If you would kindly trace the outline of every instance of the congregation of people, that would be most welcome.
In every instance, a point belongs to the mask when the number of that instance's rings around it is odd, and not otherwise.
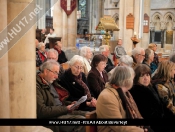
[[[145,49],[137,47],[132,50],[132,55],[127,55],[127,53],[122,45],[122,39],[117,40],[117,45],[114,50],[113,59],[110,58],[110,51],[108,45],[103,45],[99,47],[99,54],[94,54],[89,46],[81,47],[79,55],[74,55],[69,61],[67,58],[65,53],[62,49],[62,41],[56,41],[54,48],[49,49],[48,38],[56,36],[52,28],[50,32],[47,36],[42,29],[42,41],[40,42],[36,41],[36,62],[37,72],[36,76],[37,110],[37,119],[85,119],[85,116],[88,112],[96,110],[97,119],[171,119],[175,119],[175,54],[171,55],[169,60],[159,62],[158,56],[156,53],[157,45],[153,43],[149,44],[147,48]],[[156,126],[152,125],[148,126],[107,126],[98,126],[98,132],[175,132],[175,127],[171,126]],[[58,126],[45,126],[56,132],[85,132],[85,126]],[[87,100],[75,107],[72,107],[81,97],[87,95]],[[65,69],[64,65],[68,65]]]

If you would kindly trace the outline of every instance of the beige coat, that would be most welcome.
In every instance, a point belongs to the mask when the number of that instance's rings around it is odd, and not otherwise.
[[[119,96],[117,91],[113,88],[111,88],[111,84],[110,86],[108,82],[106,85],[106,87],[101,93],[98,98],[96,108],[97,118],[113,119],[118,118],[124,119],[126,118],[126,114],[124,109],[122,105],[122,102]],[[98,132],[143,132],[145,131],[141,128],[134,126],[110,126],[106,125],[108,126],[98,126]]]

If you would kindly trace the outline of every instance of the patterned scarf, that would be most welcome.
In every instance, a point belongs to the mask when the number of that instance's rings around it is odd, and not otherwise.
[[[121,88],[118,88],[116,89],[122,101],[124,109],[126,110],[126,114],[127,118],[136,119],[134,118],[141,119],[142,119],[142,117],[133,98],[129,91],[128,90],[125,94]]]
[[[91,100],[92,99],[89,89],[86,84],[82,81],[82,75],[81,72],[79,76],[74,76],[75,81],[81,86],[84,88],[84,94],[87,95],[87,100]]]

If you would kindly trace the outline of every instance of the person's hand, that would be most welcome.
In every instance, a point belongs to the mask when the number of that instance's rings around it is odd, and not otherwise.
[[[74,101],[70,104],[74,104],[73,105],[78,101]],[[78,109],[79,107],[79,105],[74,108],[74,109]]]
[[[76,108],[71,109],[71,107],[75,104],[70,104],[72,105],[68,105],[67,108],[69,112],[71,112]]]
[[[94,98],[92,98],[91,103],[91,107],[96,107],[97,100]]]

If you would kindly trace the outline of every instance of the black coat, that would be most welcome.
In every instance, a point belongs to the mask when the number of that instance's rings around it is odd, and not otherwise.
[[[108,58],[107,64],[105,68],[106,72],[109,72],[110,71],[115,67],[110,59]]]
[[[85,95],[85,91],[83,87],[78,83],[75,81],[74,76],[71,71],[70,69],[66,70],[65,72],[60,79],[59,85],[60,83],[62,87],[63,86],[66,90],[67,89],[69,93],[69,96],[67,100],[70,101],[76,101],[81,98],[81,97]],[[93,107],[91,110],[91,107],[86,106],[86,102],[85,102],[81,104],[78,109],[81,110],[86,111],[90,111],[95,109]],[[84,73],[79,73],[82,74],[82,80],[86,85],[87,83],[86,78]]]
[[[64,51],[61,50],[61,52],[58,56],[58,61],[60,64],[64,63],[68,61],[66,56],[64,52]]]
[[[130,92],[132,95],[137,105],[140,112],[144,119],[145,118],[163,118],[164,113],[163,111],[163,107],[158,95],[151,85],[148,86],[148,87],[141,85],[135,85],[131,88]]]
[[[87,80],[89,88],[92,92],[95,98],[99,98],[98,97],[101,92],[105,87],[105,84],[108,80],[108,76],[106,72],[107,71],[104,71],[102,72],[103,78],[101,76],[99,72],[96,68],[91,68],[91,71],[90,69],[89,73],[87,77]]]

